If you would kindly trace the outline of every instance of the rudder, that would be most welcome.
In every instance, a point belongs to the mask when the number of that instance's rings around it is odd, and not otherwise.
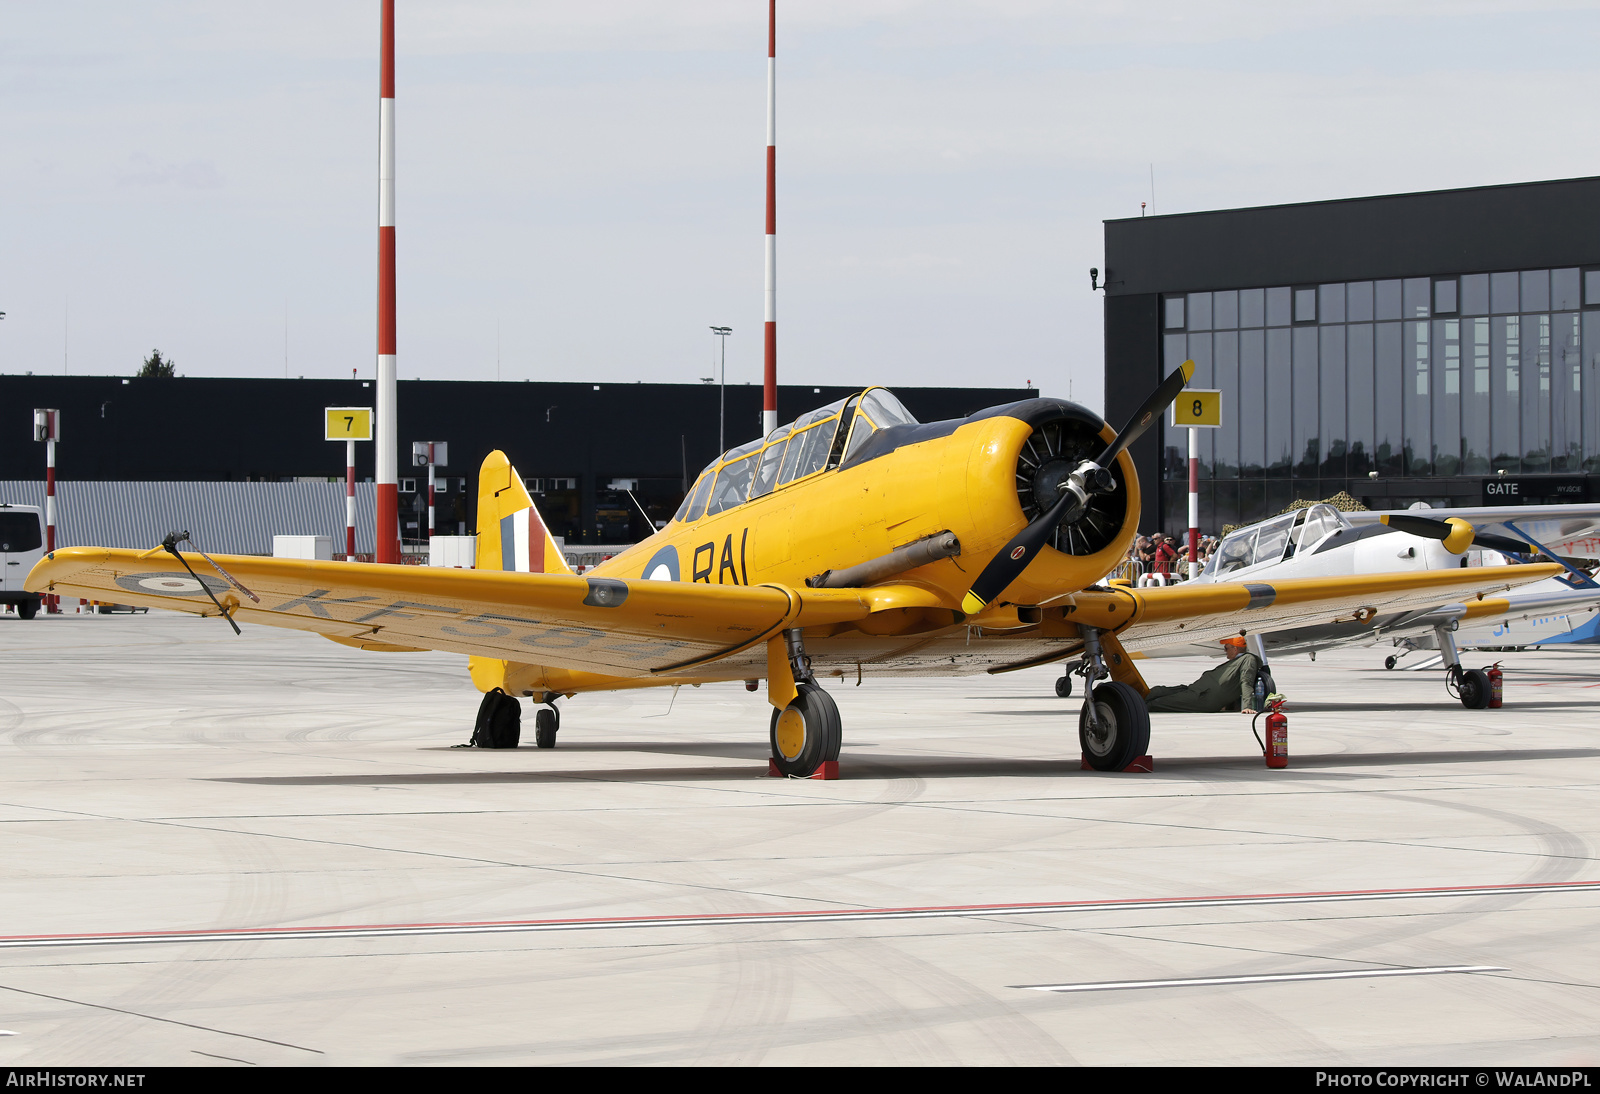
[[[568,574],[572,571],[550,533],[515,468],[503,452],[496,450],[488,455],[481,466],[477,516],[476,569],[536,573]]]

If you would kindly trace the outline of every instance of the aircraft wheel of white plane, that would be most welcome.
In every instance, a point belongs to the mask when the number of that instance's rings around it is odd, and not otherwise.
[[[1055,685],[1055,692],[1058,697],[1063,698],[1070,698],[1073,691],[1073,683],[1070,675],[1063,675],[1056,680]]]
[[[1385,658],[1384,665],[1385,669],[1392,670],[1396,667],[1398,660],[1397,656],[1391,655]]]
[[[542,749],[549,749],[555,747],[557,733],[559,726],[559,713],[553,708],[546,707],[536,711],[535,718],[535,746]]]
[[[1457,694],[1463,706],[1468,709],[1485,709],[1490,701],[1490,683],[1486,672],[1480,669],[1463,669],[1456,682]]]
[[[1110,681],[1093,688],[1093,697],[1100,724],[1098,729],[1089,727],[1086,705],[1080,716],[1079,736],[1082,752],[1092,768],[1103,771],[1120,771],[1148,751],[1150,732],[1149,712],[1139,692],[1131,686],[1120,682]]]
[[[830,695],[814,682],[799,682],[797,697],[782,711],[773,710],[769,731],[772,759],[779,773],[785,776],[809,777],[826,761],[837,760],[842,740],[842,725],[837,707]]]

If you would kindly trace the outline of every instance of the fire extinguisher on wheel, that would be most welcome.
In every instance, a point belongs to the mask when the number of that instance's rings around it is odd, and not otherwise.
[[[1270,768],[1284,768],[1288,767],[1287,718],[1282,710],[1287,700],[1280,698],[1270,701],[1264,710],[1256,714],[1251,726],[1252,732],[1261,746],[1266,766]],[[1267,737],[1264,743],[1254,724],[1264,715],[1267,719],[1266,726]]]

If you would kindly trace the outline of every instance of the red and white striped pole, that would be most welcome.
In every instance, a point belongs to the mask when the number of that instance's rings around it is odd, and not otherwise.
[[[46,553],[55,551],[56,504],[55,499],[55,443],[59,439],[60,423],[60,412],[56,409],[34,409],[34,439],[46,443]],[[47,613],[59,613],[58,603],[59,598],[53,594],[45,594],[43,601]]]
[[[428,445],[428,537],[430,541],[435,536],[435,490],[436,482],[435,443],[430,441]]]
[[[767,115],[764,333],[764,380],[763,435],[768,434],[778,426],[776,379],[777,375],[776,352],[776,271],[775,212],[775,0],[769,0],[769,54],[767,70]]]
[[[382,0],[380,99],[380,179],[378,325],[375,476],[376,498],[375,527],[375,562],[400,563],[397,458],[397,395],[394,183],[395,165],[394,0]]]
[[[355,540],[355,440],[347,440],[346,497],[346,561],[356,561]]]
[[[1191,426],[1188,430],[1188,483],[1189,487],[1188,508],[1188,559],[1187,576],[1192,579],[1198,576],[1200,567],[1198,562],[1199,522],[1199,480],[1198,429]]]

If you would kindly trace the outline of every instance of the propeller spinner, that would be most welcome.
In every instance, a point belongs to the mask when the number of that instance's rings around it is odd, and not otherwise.
[[[1196,363],[1189,359],[1172,372],[1133,415],[1107,450],[1095,458],[1082,461],[1056,488],[1062,493],[1055,503],[1008,542],[990,561],[980,573],[963,600],[962,609],[968,617],[981,611],[1022,573],[1043,546],[1056,526],[1063,523],[1073,523],[1082,518],[1092,495],[1109,493],[1117,487],[1109,469],[1121,453],[1149,428],[1177,397],[1193,374]]]

